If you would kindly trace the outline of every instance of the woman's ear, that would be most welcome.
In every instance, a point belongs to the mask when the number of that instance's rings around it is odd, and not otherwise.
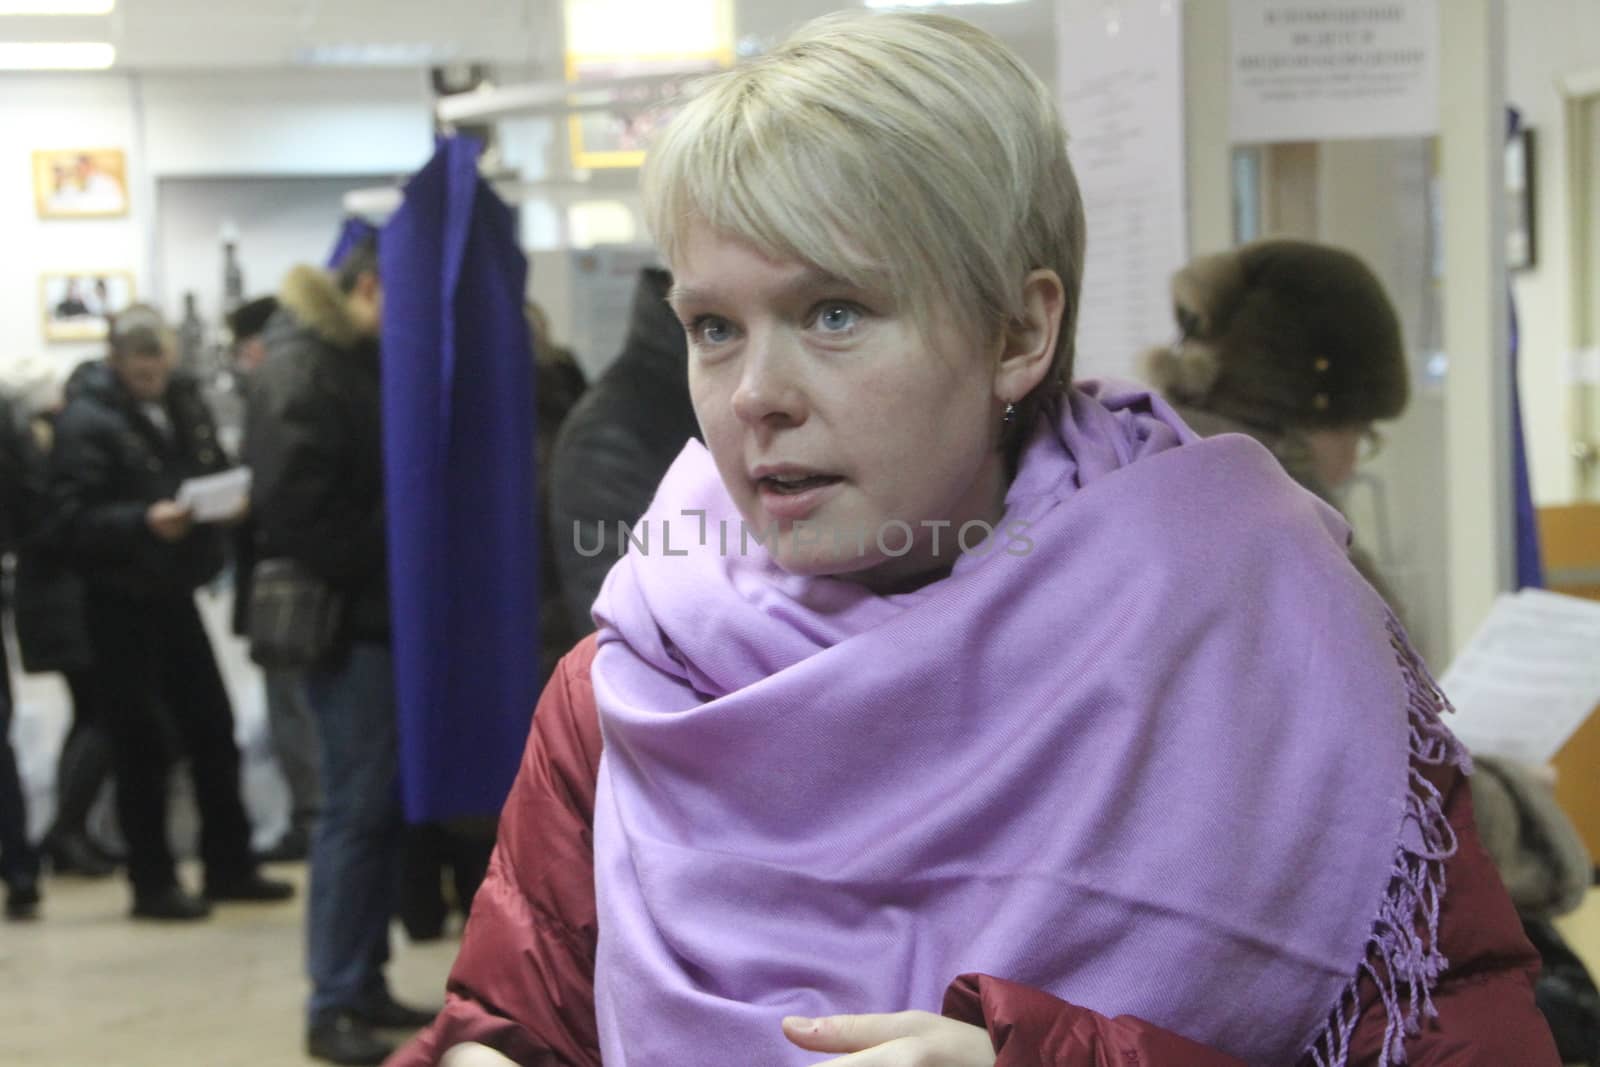
[[[1019,402],[1033,391],[1049,374],[1053,364],[1066,301],[1064,286],[1054,270],[1038,269],[1031,272],[1024,281],[1023,316],[1009,325],[1003,336],[995,380],[995,396],[1003,403]]]

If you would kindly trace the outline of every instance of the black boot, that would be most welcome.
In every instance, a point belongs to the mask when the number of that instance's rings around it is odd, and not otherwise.
[[[267,863],[302,862],[308,858],[310,843],[310,834],[302,827],[290,827],[271,848],[256,855],[257,862]]]
[[[207,918],[211,911],[210,906],[205,900],[185,892],[181,887],[174,885],[161,890],[136,892],[132,912],[132,918],[165,921],[194,921]]]
[[[307,1033],[306,1050],[311,1057],[343,1065],[379,1065],[394,1051],[394,1046],[376,1035],[371,1026],[351,1011],[326,1012],[313,1021]]]
[[[399,1002],[386,989],[381,997],[366,1004],[354,1014],[369,1026],[380,1029],[413,1030],[420,1029],[432,1023],[440,1009],[418,1009]]]
[[[5,905],[5,915],[8,920],[17,921],[25,921],[37,918],[37,912],[41,897],[36,880],[30,877],[16,877],[8,883]]]
[[[59,875],[75,875],[88,878],[105,878],[115,873],[115,865],[102,856],[83,833],[63,834],[52,832],[46,839],[43,848],[50,861],[53,872]]]
[[[206,898],[213,902],[252,902],[259,903],[287,901],[296,894],[292,883],[265,878],[258,873],[253,872],[247,875],[216,882],[208,880],[205,891]]]

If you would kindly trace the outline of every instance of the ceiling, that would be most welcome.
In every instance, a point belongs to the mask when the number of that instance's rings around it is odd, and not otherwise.
[[[438,62],[463,61],[522,64],[551,53],[547,42],[559,32],[559,0],[119,0],[113,14],[103,17],[50,18],[20,17],[0,19],[0,40],[102,40],[116,44],[118,69],[281,67],[305,64],[311,52],[389,45],[389,65],[428,66]],[[359,61],[339,62],[336,56],[330,65],[365,66]]]
[[[562,0],[120,0],[110,16],[66,18],[0,17],[0,41],[109,41],[117,46],[117,69],[140,71],[263,68],[303,65],[320,49],[319,66],[364,66],[350,49],[389,48],[386,65],[419,68],[446,62],[475,61],[514,67],[538,77],[559,75]],[[959,6],[953,12],[991,29],[1036,63],[1048,63],[1053,47],[1053,0],[1025,0],[1016,4]],[[799,21],[830,10],[859,6],[854,0],[735,0],[736,32],[769,45]]]

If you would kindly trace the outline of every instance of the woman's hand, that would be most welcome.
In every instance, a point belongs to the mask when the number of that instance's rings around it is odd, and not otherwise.
[[[815,1019],[788,1017],[782,1023],[786,1038],[799,1047],[813,1051],[848,1054],[829,1061],[819,1067],[991,1067],[997,1059],[986,1030],[927,1012],[910,1011],[892,1014],[834,1016]]]
[[[516,1067],[515,1062],[492,1048],[475,1042],[456,1044],[445,1055],[440,1063],[440,1067]]]

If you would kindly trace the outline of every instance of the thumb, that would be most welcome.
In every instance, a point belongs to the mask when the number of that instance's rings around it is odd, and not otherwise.
[[[929,1031],[941,1017],[919,1010],[889,1014],[842,1015],[818,1018],[786,1017],[782,1023],[785,1036],[792,1043],[811,1052],[848,1053],[862,1051],[903,1038],[912,1037]]]

